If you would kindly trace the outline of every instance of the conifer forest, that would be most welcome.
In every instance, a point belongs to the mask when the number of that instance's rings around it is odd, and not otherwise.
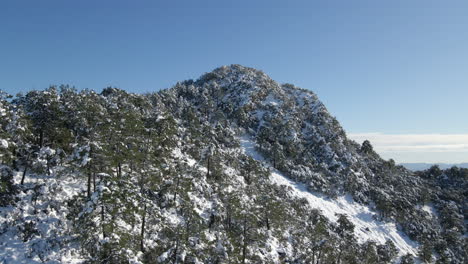
[[[259,70],[238,65],[222,66],[196,79],[179,82],[170,88],[147,94],[135,94],[111,86],[100,91],[81,90],[65,85],[14,95],[0,93],[0,263],[189,263],[193,264],[270,263],[311,264],[382,263],[468,263],[468,169],[454,167],[443,170],[437,166],[421,171],[411,171],[379,156],[369,141],[358,142],[348,139],[345,131],[313,92],[290,84],[279,84]]]

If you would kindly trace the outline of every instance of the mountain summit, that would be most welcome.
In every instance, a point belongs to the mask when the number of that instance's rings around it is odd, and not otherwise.
[[[172,88],[146,95],[132,94],[116,88],[106,88],[100,93],[88,90],[78,91],[68,86],[55,87],[10,98],[2,93],[0,99],[0,174],[0,261],[11,263],[247,263],[411,263],[415,260],[444,263],[463,263],[466,259],[466,197],[468,170],[456,168],[444,171],[435,166],[423,172],[412,172],[390,160],[383,160],[373,149],[369,140],[360,144],[348,139],[344,130],[313,92],[288,84],[279,84],[259,70],[238,65],[222,66],[196,79],[179,82]]]

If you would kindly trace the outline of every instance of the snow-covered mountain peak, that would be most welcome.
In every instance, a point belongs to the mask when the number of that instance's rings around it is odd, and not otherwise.
[[[255,95],[260,94],[260,96],[265,96],[270,93],[282,93],[281,85],[271,79],[268,75],[261,71],[256,69],[243,66],[236,64],[219,67],[212,71],[203,75],[197,80],[196,85],[201,87],[214,86],[213,88],[223,90],[225,93],[243,95]]]
[[[227,82],[247,82],[252,81],[254,82],[260,80],[264,80],[273,81],[270,77],[262,71],[254,68],[244,66],[237,64],[233,64],[231,65],[227,65],[219,67],[210,72],[205,74],[200,77],[201,80],[205,79],[209,79],[215,77],[223,80]]]
[[[394,263],[402,255],[401,263],[411,263],[415,254],[428,263],[434,255],[440,263],[464,263],[464,239],[466,235],[463,212],[467,188],[468,170],[454,169],[443,171],[436,167],[426,172],[414,173],[381,158],[368,142],[362,145],[347,139],[346,133],[313,92],[288,84],[278,84],[261,71],[239,65],[219,67],[195,81],[190,80],[177,83],[174,87],[151,94],[141,95],[114,88],[103,89],[102,94],[87,90],[77,91],[69,87],[51,88],[44,91],[33,91],[8,101],[0,93],[0,210],[0,262],[13,263],[292,263]]]

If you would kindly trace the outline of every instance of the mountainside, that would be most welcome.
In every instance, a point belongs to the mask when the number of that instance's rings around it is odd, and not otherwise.
[[[3,94],[0,101],[1,128],[0,133],[1,188],[0,221],[0,261],[7,263],[335,263],[411,263],[415,260],[443,263],[464,263],[467,257],[468,245],[466,231],[468,170],[456,168],[444,171],[435,169],[415,173],[380,158],[368,141],[359,144],[346,138],[345,132],[313,92],[287,84],[278,84],[261,71],[237,65],[221,67],[198,78],[178,83],[172,88],[145,95],[132,94],[115,88],[106,88],[100,94],[87,90],[79,92],[68,86],[52,87],[44,91],[34,91],[11,98]]]

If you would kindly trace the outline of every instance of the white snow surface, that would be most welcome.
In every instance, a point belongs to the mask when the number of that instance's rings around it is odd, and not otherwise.
[[[7,149],[9,146],[8,141],[4,140],[5,139],[0,139],[0,148]]]
[[[74,240],[74,238],[67,235],[68,231],[72,228],[71,223],[67,218],[68,209],[66,205],[66,201],[78,193],[84,191],[84,183],[75,177],[69,176],[63,178],[57,179],[53,176],[37,175],[31,175],[27,174],[25,184],[20,190],[18,196],[19,200],[16,206],[0,207],[0,263],[10,264],[11,263],[81,263],[85,261],[80,254],[79,246]],[[35,228],[37,231],[29,240],[23,241],[21,229],[22,227],[21,223],[25,223],[31,221],[36,223]],[[21,179],[21,173],[17,173],[13,179],[17,185]],[[62,243],[63,247],[57,245]]]
[[[432,217],[437,214],[437,211],[432,203],[430,204],[424,205],[420,208],[423,210],[428,213]]]
[[[270,167],[271,174],[269,180],[278,185],[283,185],[290,189],[291,194],[299,198],[305,198],[310,204],[314,208],[321,210],[322,214],[330,220],[336,222],[338,218],[336,214],[344,214],[355,226],[354,233],[360,244],[370,240],[382,244],[389,240],[393,242],[399,251],[399,255],[412,254],[416,257],[418,244],[397,228],[395,222],[385,222],[377,220],[377,213],[367,206],[355,202],[350,195],[341,196],[334,200],[329,198],[324,195],[309,191],[304,184],[295,182],[280,172]],[[240,137],[241,147],[245,154],[269,166],[263,156],[255,150],[255,142],[247,136]]]

